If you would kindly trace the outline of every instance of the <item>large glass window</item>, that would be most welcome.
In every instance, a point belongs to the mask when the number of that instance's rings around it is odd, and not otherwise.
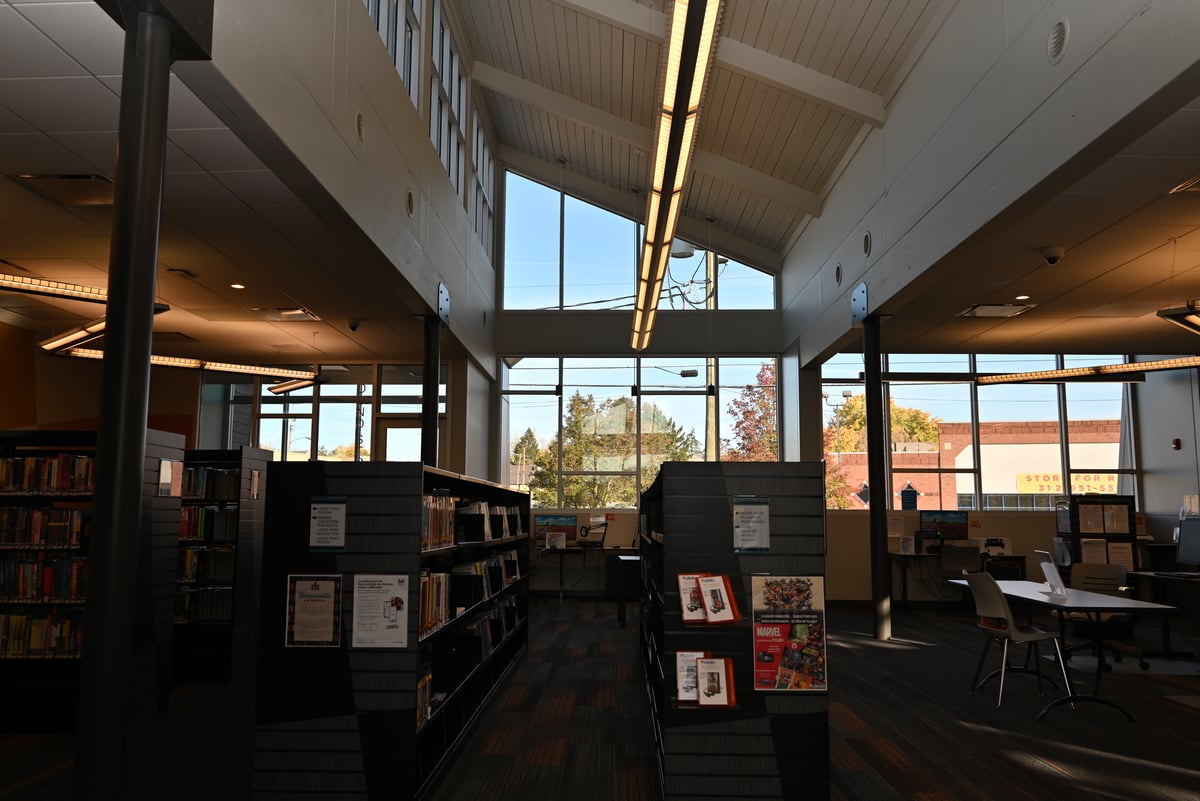
[[[900,508],[900,491],[910,487],[918,491],[918,508],[1052,510],[1056,495],[1084,492],[1134,494],[1134,469],[1126,385],[1118,382],[976,384],[977,376],[1124,362],[1124,356],[988,355],[890,355],[886,357],[884,395],[888,403],[889,508]],[[860,354],[839,354],[823,366],[828,505],[839,508],[862,508],[864,495],[869,496]]]
[[[636,277],[637,226],[632,220],[612,214],[570,196],[564,196],[563,307],[573,309],[632,309],[634,305],[633,289]]]
[[[431,139],[456,191],[462,193],[466,82],[459,54],[443,12],[441,2],[436,2],[434,8],[430,124]]]
[[[559,245],[560,195],[557,191],[508,171],[505,175],[505,213],[503,303],[507,309],[558,309],[560,296]]]
[[[474,116],[473,135],[474,152],[473,171],[475,178],[475,198],[473,214],[475,231],[490,260],[493,256],[494,230],[494,193],[495,167],[491,147],[478,114]]]
[[[506,173],[503,305],[507,309],[560,309],[587,310],[632,309],[635,301],[636,278],[642,232],[636,222],[511,173]],[[775,277],[698,245],[677,239],[673,242],[660,297],[660,310],[747,309],[776,310]],[[722,285],[727,295],[721,301]]]
[[[736,431],[728,421],[748,418],[735,401],[752,398],[756,430],[774,444],[776,436],[773,358],[723,359],[687,358],[583,358],[505,359],[502,392],[507,424],[511,486],[529,486],[535,507],[599,508],[636,506],[641,491],[656,475],[661,462],[749,458],[775,458],[773,449],[769,455],[745,455],[721,441],[723,431]],[[733,381],[727,394],[720,389],[726,380]],[[720,379],[722,369],[730,379]]]
[[[420,24],[421,0],[363,0],[364,5],[383,42],[391,60],[396,66],[414,106],[418,103],[417,92],[420,57]]]

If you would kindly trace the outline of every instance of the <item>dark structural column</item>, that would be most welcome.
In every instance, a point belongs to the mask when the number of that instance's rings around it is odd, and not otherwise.
[[[150,355],[167,121],[171,31],[168,20],[153,13],[128,14],[126,24],[107,309],[96,468],[93,532],[89,553],[89,580],[74,787],[77,799],[121,798],[126,747],[125,725],[141,516],[142,481],[148,406]]]
[[[863,321],[864,374],[868,462],[868,484],[871,489],[869,509],[869,532],[872,599],[874,614],[874,634],[876,639],[891,640],[891,572],[887,549],[887,515],[890,498],[887,490],[887,440],[886,431],[887,419],[882,390],[882,358],[880,341],[880,318],[868,315]]]
[[[421,458],[423,465],[434,467],[438,466],[438,442],[440,366],[440,349],[441,319],[435,315],[429,315],[424,318],[424,359],[423,372],[422,409]]]

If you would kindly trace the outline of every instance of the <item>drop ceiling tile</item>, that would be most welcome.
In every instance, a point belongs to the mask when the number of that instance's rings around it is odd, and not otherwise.
[[[11,175],[27,173],[38,174],[56,174],[87,173],[92,165],[49,137],[34,133],[9,133],[0,135],[0,174]]]
[[[163,207],[174,215],[175,210],[188,208],[241,207],[243,203],[211,175],[201,172],[195,173],[173,173],[166,176],[164,184]]]
[[[124,33],[119,25],[96,3],[51,3],[26,5],[20,13],[92,75],[119,74],[122,67],[124,43]]]
[[[0,105],[0,134],[5,133],[10,133],[31,132],[35,130],[29,123],[22,119],[4,106]]]
[[[57,78],[25,78],[0,81],[0,102],[42,131],[53,132],[117,130],[119,117],[119,98],[101,82],[91,77],[61,77]]]
[[[0,4],[0,79],[85,75],[85,70],[65,52],[42,33],[24,16],[23,12]]]
[[[300,202],[292,191],[271,171],[254,171],[220,172],[213,176],[249,206],[253,207],[260,206],[299,205]]]

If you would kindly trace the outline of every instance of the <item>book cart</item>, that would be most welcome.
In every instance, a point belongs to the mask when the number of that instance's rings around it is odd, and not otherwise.
[[[828,799],[829,793],[828,684],[802,691],[775,688],[773,679],[764,680],[764,663],[779,659],[758,637],[754,592],[773,580],[822,588],[820,624],[803,626],[812,636],[821,638],[820,659],[823,679],[824,480],[822,463],[671,463],[664,463],[654,483],[642,494],[640,543],[643,584],[640,624],[643,656],[663,798]],[[690,599],[681,596],[682,576],[705,573],[725,577],[732,602],[741,609],[740,619],[721,625],[684,622]],[[706,654],[731,667],[732,681],[726,699],[720,686],[722,674],[698,675],[698,702],[680,699],[686,688],[679,676],[679,654]],[[754,503],[768,521],[757,524],[770,532],[768,548],[736,548],[735,516]],[[721,705],[704,705],[715,694]]]
[[[257,712],[253,796],[257,799],[344,797],[415,799],[427,795],[524,649],[528,636],[529,494],[414,463],[283,462],[269,465],[259,641]]]
[[[72,731],[76,725],[87,597],[88,552],[91,539],[96,437],[92,431],[13,431],[0,433],[0,682],[5,688],[4,731]],[[170,697],[171,604],[173,599],[174,552],[179,500],[158,495],[161,463],[182,461],[183,436],[147,429],[143,476],[142,533],[139,546],[132,658],[129,679],[129,708],[133,721],[151,719],[168,708]]]
[[[265,450],[245,447],[228,450],[190,450],[185,453],[178,493],[181,498],[174,611],[173,675],[178,680],[230,682],[235,671],[247,678],[253,675],[256,645],[257,581],[260,566],[267,465],[272,455]]]

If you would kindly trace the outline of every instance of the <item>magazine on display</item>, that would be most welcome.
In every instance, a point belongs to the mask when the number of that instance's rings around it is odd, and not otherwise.
[[[710,653],[706,651],[681,651],[676,653],[677,697],[680,702],[699,702],[699,694],[696,663],[698,659],[710,657]]]
[[[697,579],[704,605],[705,621],[709,624],[720,624],[737,622],[741,617],[728,577],[723,575],[703,576]]]
[[[681,612],[683,622],[705,622],[707,618],[705,611],[705,606],[697,579],[711,575],[706,573],[678,574]]]
[[[727,658],[698,658],[696,662],[699,696],[698,701],[701,706],[735,706],[735,696],[732,660]]]
[[[828,689],[823,576],[752,576],[751,596],[754,637],[754,687],[756,691],[824,691]]]

